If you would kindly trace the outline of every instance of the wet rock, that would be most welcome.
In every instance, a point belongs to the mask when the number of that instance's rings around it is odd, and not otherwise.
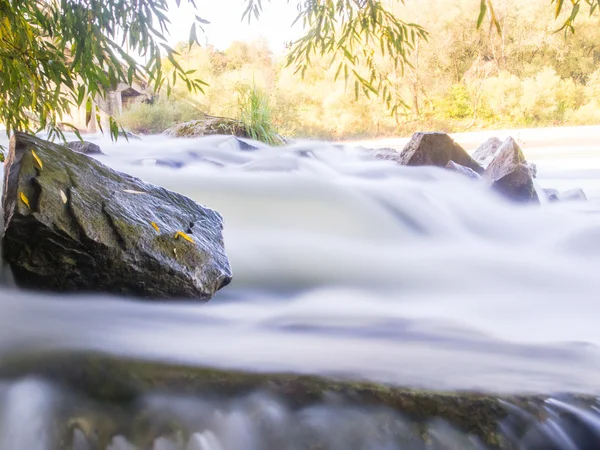
[[[471,169],[455,163],[454,161],[450,161],[446,166],[445,168],[448,170],[459,173],[468,177],[472,179],[476,179],[477,180],[481,179],[481,176],[477,173]]]
[[[431,132],[418,132],[413,135],[410,141],[401,152],[392,152],[391,149],[382,149],[377,152],[376,156],[383,159],[393,160],[402,165],[415,166],[436,166],[444,168],[451,161],[471,169],[477,173],[482,173],[483,169],[479,164],[472,159],[464,149],[454,142],[450,136],[445,133]]]
[[[173,298],[205,300],[231,281],[231,271],[223,244],[221,215],[183,196],[110,169],[96,160],[29,135],[18,133],[11,140],[5,171],[3,207],[4,211],[3,258],[9,263],[18,285],[28,288],[61,291],[97,291],[150,298]]]
[[[475,151],[472,155],[472,158],[485,169],[493,160],[498,150],[502,144],[502,141],[496,137],[492,137],[485,142],[479,147]]]
[[[530,169],[520,148],[513,138],[509,137],[498,149],[493,160],[488,166],[485,171],[483,177],[489,181],[494,189],[508,198],[520,202],[530,202],[539,203],[539,199],[533,183],[533,177]]]
[[[554,448],[557,441],[539,436],[534,446],[530,439],[533,432],[544,431],[544,418],[551,414],[558,430],[565,425],[565,418],[576,427],[569,436],[578,436],[584,424],[590,432],[598,414],[594,409],[597,401],[595,396],[564,396],[557,406],[550,397],[543,395],[512,396],[469,392],[442,392],[406,389],[398,386],[342,378],[274,373],[252,373],[152,362],[94,354],[61,354],[54,352],[32,358],[16,357],[0,360],[0,376],[18,379],[26,374],[57,382],[63,387],[86,397],[93,408],[82,405],[64,412],[60,420],[72,427],[74,423],[88,434],[92,431],[98,435],[101,443],[109,442],[119,432],[133,438],[137,448],[151,448],[151,444],[161,437],[173,441],[185,441],[197,428],[200,414],[216,410],[231,411],[229,401],[234,402],[241,414],[250,414],[264,425],[259,403],[248,404],[250,396],[259,393],[264,398],[281,400],[291,424],[297,423],[294,415],[311,409],[329,407],[333,414],[351,410],[373,411],[383,421],[381,425],[386,429],[402,417],[403,428],[394,433],[394,448],[443,448],[478,449]],[[161,393],[159,408],[153,407],[148,400],[157,391]],[[178,399],[185,399],[185,410],[192,414],[187,418],[175,404]],[[204,403],[198,406],[194,400],[217,399],[219,407]],[[591,448],[597,448],[598,436],[592,439],[585,433]],[[432,446],[423,444],[443,437],[447,440]],[[583,420],[574,417],[573,410],[587,414]],[[353,426],[359,426],[368,416],[362,416]],[[297,448],[331,448],[308,445]],[[473,446],[473,438],[484,444]],[[405,446],[407,438],[416,445]],[[239,410],[241,404],[248,405],[248,409]],[[64,424],[56,423],[59,428],[65,428]],[[276,445],[263,448],[282,448]]]
[[[258,150],[258,147],[252,145],[236,137],[234,137],[235,140],[240,150],[245,151],[253,151]]]
[[[82,154],[93,155],[104,154],[101,149],[98,145],[90,142],[84,141],[70,141],[72,142],[67,142],[66,146],[72,150]]]

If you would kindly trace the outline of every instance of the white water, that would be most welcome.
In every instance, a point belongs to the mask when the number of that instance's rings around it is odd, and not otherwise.
[[[56,349],[94,349],[114,354],[258,371],[285,370],[309,373],[340,373],[409,386],[442,389],[480,389],[493,392],[558,391],[600,392],[600,326],[600,280],[597,269],[600,262],[600,136],[598,128],[520,131],[527,158],[538,164],[539,184],[563,190],[583,186],[591,201],[527,207],[507,203],[477,183],[441,169],[400,167],[391,162],[374,160],[367,152],[323,143],[303,143],[284,149],[265,148],[255,152],[240,151],[224,136],[186,141],[154,137],[139,141],[100,144],[109,155],[98,158],[110,166],[180,192],[219,211],[225,219],[225,241],[235,280],[207,305],[151,304],[97,296],[46,296],[0,287],[0,355]],[[456,136],[470,150],[489,135]],[[154,165],[156,159],[185,164],[181,169]],[[380,144],[402,146],[399,140]]]

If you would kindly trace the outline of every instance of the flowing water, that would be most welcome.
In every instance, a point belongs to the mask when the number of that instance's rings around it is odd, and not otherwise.
[[[225,223],[225,242],[235,281],[204,306],[173,302],[152,304],[98,295],[51,296],[15,290],[5,269],[0,295],[0,360],[15,355],[35,357],[50,351],[99,351],[110,355],[238,370],[341,375],[417,388],[441,390],[475,390],[497,393],[531,392],[600,394],[600,301],[600,177],[600,128],[512,131],[520,140],[529,160],[538,164],[538,188],[584,189],[589,200],[526,206],[510,204],[473,181],[442,169],[400,167],[353,146],[319,142],[299,142],[286,147],[242,151],[233,138],[219,137],[185,140],[152,137],[115,144],[96,138],[108,155],[97,157],[105,164],[184,194],[222,213]],[[296,448],[308,432],[330,440],[324,448],[421,448],[416,444],[399,447],[393,438],[407,423],[390,415],[386,433],[375,433],[378,412],[325,405],[302,411],[290,411],[279,400],[258,395],[215,406],[205,399],[150,397],[145,400],[155,409],[174,409],[189,418],[203,414],[202,425],[182,443],[168,436],[154,440],[152,449],[229,449]],[[51,383],[33,377],[0,383],[0,450],[49,449],[56,445],[49,431],[56,409],[70,396]],[[524,448],[599,448],[600,416],[595,406],[583,408],[557,398],[546,403],[544,418],[518,446]],[[426,448],[479,448],[477,443],[438,422],[430,435],[457,445]],[[456,139],[471,150],[491,135],[506,137],[508,132],[456,135]],[[587,440],[572,435],[561,414],[569,413],[585,425]],[[69,448],[94,448],[77,428]],[[124,436],[115,436],[109,448],[120,450],[137,447]],[[388,140],[364,145],[403,147],[403,140]],[[259,411],[261,427],[252,411]]]

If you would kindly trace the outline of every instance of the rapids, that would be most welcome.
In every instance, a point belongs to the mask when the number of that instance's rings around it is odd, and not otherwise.
[[[468,179],[443,169],[400,167],[347,144],[302,141],[280,149],[258,144],[259,151],[240,151],[233,139],[221,136],[187,140],[152,137],[114,143],[99,137],[85,138],[99,143],[107,155],[97,157],[105,164],[186,195],[222,213],[225,223],[225,243],[234,273],[234,282],[204,306],[168,302],[152,304],[103,296],[54,296],[15,290],[5,269],[0,290],[0,367],[3,357],[59,350],[95,350],[112,355],[250,371],[289,371],[311,374],[340,374],[415,388],[477,390],[498,393],[527,392],[600,394],[599,262],[600,249],[600,128],[583,128],[463,134],[453,137],[471,151],[491,135],[518,137],[529,161],[538,164],[538,188],[585,189],[589,202],[544,203],[540,207],[513,205]],[[43,428],[44,412],[58,389],[39,380],[24,380],[0,385],[0,423],[12,430],[11,421],[34,421],[28,425]],[[216,431],[220,443],[210,444],[213,434],[196,435],[187,448],[217,449],[264,448],[257,444],[226,443],[223,436],[251,436],[242,406],[224,422],[241,430],[234,433]],[[10,439],[30,439],[34,437],[2,432],[0,449],[51,448],[39,434],[35,444],[10,444]],[[556,448],[578,448],[549,417],[544,429],[565,445]],[[403,147],[404,139],[360,143],[372,147]],[[275,400],[258,399],[274,411],[291,421],[288,414]],[[155,443],[155,449],[180,448],[171,442]],[[363,448],[395,448],[391,445],[367,444]],[[304,419],[331,415],[326,409]],[[344,428],[343,415],[335,415],[337,426]],[[549,409],[570,407],[557,400]],[[123,442],[112,445],[115,450],[130,448]],[[367,439],[369,431],[352,430]],[[364,411],[347,411],[343,414],[368,414]],[[591,413],[599,430],[598,413]]]

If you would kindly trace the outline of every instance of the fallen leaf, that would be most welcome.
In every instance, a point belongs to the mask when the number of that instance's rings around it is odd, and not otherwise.
[[[42,168],[43,170],[43,164],[41,160],[35,152],[36,151],[32,150],[32,156],[33,156],[35,160],[38,164],[41,170]]]
[[[60,191],[61,198],[64,204],[67,204],[68,200],[68,199],[65,193],[61,190]]]
[[[152,227],[158,232],[160,233],[160,229],[156,223],[155,222],[151,222]]]
[[[194,243],[193,239],[188,235],[180,231],[179,231],[175,233],[175,239],[177,239],[180,237],[191,243]]]
[[[20,192],[20,198],[25,205],[30,208],[30,204],[28,199],[23,192]]]

